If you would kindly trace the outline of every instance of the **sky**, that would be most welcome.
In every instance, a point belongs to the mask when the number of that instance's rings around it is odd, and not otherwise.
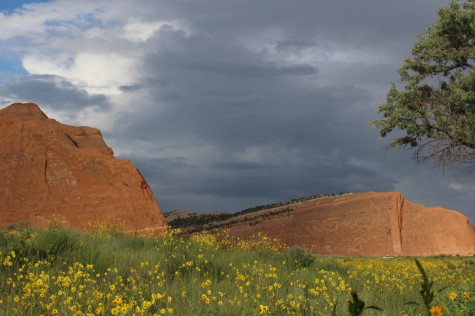
[[[66,124],[98,127],[117,158],[131,160],[150,184],[162,210],[186,209],[199,212],[221,210],[232,212],[259,205],[324,193],[379,191],[400,191],[409,201],[430,206],[437,205],[463,212],[475,224],[475,198],[474,175],[461,168],[441,168],[417,164],[406,149],[386,150],[389,139],[380,138],[378,130],[371,127],[371,121],[381,117],[375,110],[384,102],[391,83],[399,83],[398,69],[409,56],[419,33],[423,33],[436,20],[438,7],[447,5],[449,0],[313,0],[237,0],[233,1],[213,0],[81,0],[21,1],[0,0],[0,109],[14,102],[36,102],[48,116]]]

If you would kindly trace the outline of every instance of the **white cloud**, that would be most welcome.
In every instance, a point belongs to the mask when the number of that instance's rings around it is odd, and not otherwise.
[[[0,23],[2,31],[0,33],[0,40],[5,40],[19,36],[26,36],[31,37],[40,34],[44,33],[45,29],[42,19],[38,19],[37,17],[30,17],[26,18],[20,15],[16,14],[8,16],[0,12]]]
[[[70,58],[67,54],[61,54],[57,56],[27,55],[22,59],[23,67],[31,74],[49,74],[61,76],[69,79],[86,89],[90,93],[99,93],[112,95],[120,93],[119,86],[132,83],[135,79],[137,62],[134,58],[114,53],[102,53],[82,52]]]
[[[61,30],[65,30],[65,26],[73,26],[80,27],[84,25],[88,19],[96,13],[100,11],[101,6],[98,4],[92,5],[86,1],[76,2],[78,1],[66,1],[56,2],[38,3],[26,4],[12,13],[7,15],[0,13],[0,23],[1,27],[0,40],[6,40],[18,37],[22,37],[34,40],[41,38],[55,32],[61,32]]]
[[[170,20],[168,21],[156,21],[150,22],[134,21],[127,23],[124,27],[124,34],[122,34],[122,37],[128,40],[136,43],[145,42],[151,38],[155,33],[157,31],[163,29],[168,29],[176,31],[183,31],[188,37],[191,32],[189,27],[185,25],[182,21],[176,20]]]
[[[7,16],[0,12],[0,41],[10,41],[13,47],[6,47],[7,50],[14,50],[21,60],[23,68],[31,75],[55,75],[64,77],[92,94],[103,94],[111,96],[121,94],[120,86],[131,85],[138,79],[138,70],[147,51],[146,42],[163,30],[181,31],[188,37],[191,33],[191,27],[182,19],[157,19],[144,18],[143,11],[127,2],[115,2],[86,0],[81,2],[66,0],[25,5]]]
[[[454,182],[452,182],[448,184],[448,187],[456,191],[463,192],[467,193],[473,191],[473,186],[460,183]]]

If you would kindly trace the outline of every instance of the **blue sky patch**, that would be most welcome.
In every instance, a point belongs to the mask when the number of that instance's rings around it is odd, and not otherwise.
[[[0,84],[12,77],[20,76],[29,74],[28,73],[22,66],[21,61],[22,60],[20,60],[16,58],[3,56],[0,55]]]
[[[26,0],[28,1],[22,0],[4,0],[0,2],[0,12],[2,12],[5,14],[10,14],[17,9],[22,7],[24,4],[35,3],[42,3],[47,2],[49,1],[41,0]]]

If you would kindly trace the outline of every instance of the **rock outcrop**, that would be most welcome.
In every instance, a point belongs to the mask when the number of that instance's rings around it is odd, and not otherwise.
[[[130,161],[114,159],[112,150],[106,145],[99,130],[91,127],[76,127],[63,124],[48,118],[35,103],[17,103],[0,110],[0,229],[12,224],[25,224],[36,227],[45,227],[54,215],[66,218],[66,228],[85,230],[91,223],[108,222],[122,223],[124,231],[133,234],[143,234],[149,232],[166,232],[168,227],[152,192],[146,181]]]
[[[315,253],[332,255],[365,256],[421,256],[445,254],[450,255],[475,255],[475,234],[467,217],[458,212],[438,207],[427,207],[405,200],[402,194],[395,192],[378,193],[370,192],[315,198],[255,212],[242,214],[222,221],[213,221],[208,227],[225,227],[230,229],[230,234],[244,238],[261,233],[280,240],[290,246],[294,245],[306,247]]]

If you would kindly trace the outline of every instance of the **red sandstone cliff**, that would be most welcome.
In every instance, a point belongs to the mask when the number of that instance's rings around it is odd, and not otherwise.
[[[452,255],[475,255],[475,234],[467,217],[458,212],[436,207],[427,207],[406,201],[402,195],[396,192],[380,193],[364,193],[346,194],[339,196],[317,198],[252,213],[243,214],[226,220],[212,223],[212,225],[230,228],[230,234],[244,238],[262,232],[271,237],[277,238],[290,246],[295,245],[304,246],[319,254],[362,256],[383,256],[406,255],[412,256],[445,254]]]
[[[13,104],[0,111],[0,229],[10,224],[26,223],[32,226],[45,226],[52,215],[59,215],[67,218],[67,227],[77,229],[87,229],[88,222],[111,221],[124,221],[126,231],[130,233],[163,232],[167,230],[168,226],[150,188],[142,176],[130,161],[114,159],[112,151],[105,143],[99,130],[89,127],[76,127],[63,124],[47,117],[35,103]]]

